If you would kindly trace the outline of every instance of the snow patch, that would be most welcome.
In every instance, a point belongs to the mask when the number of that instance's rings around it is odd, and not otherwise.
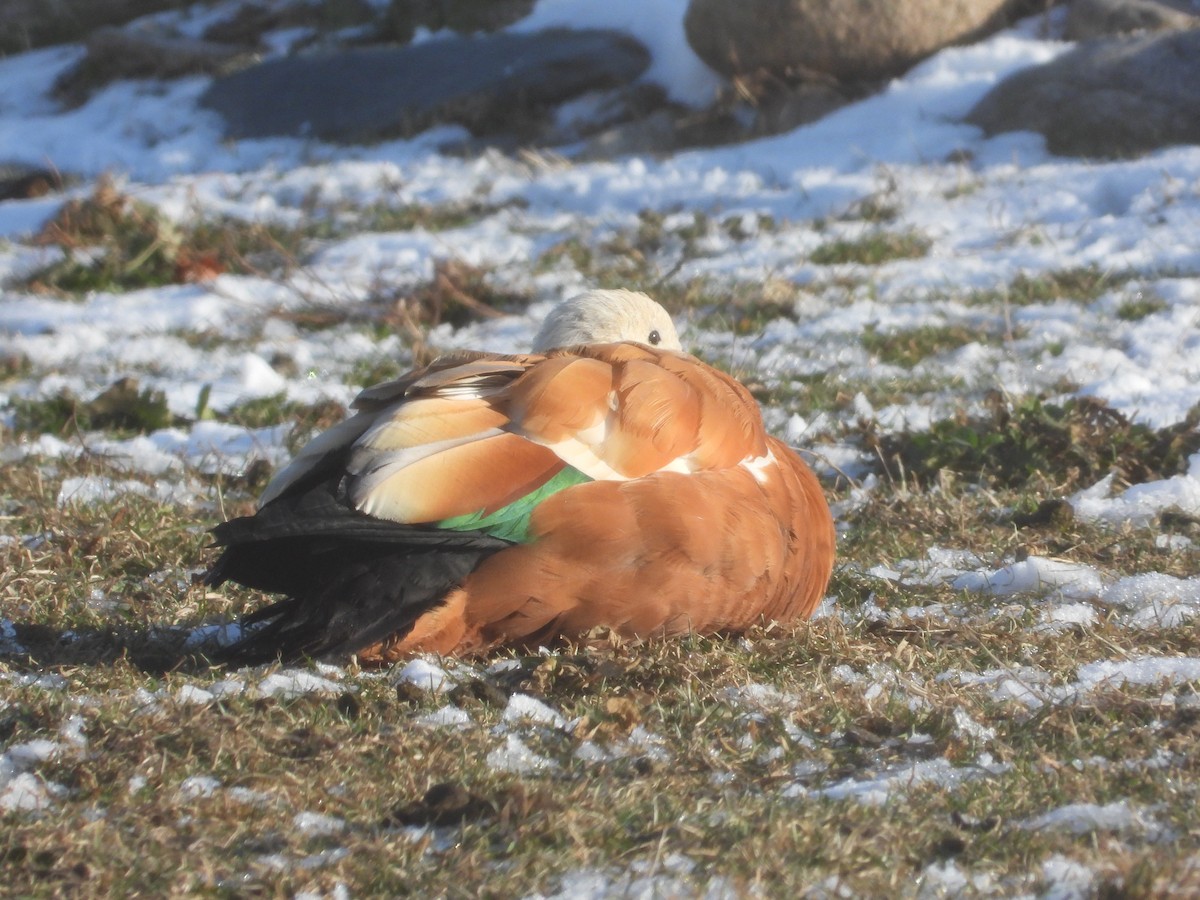
[[[1041,864],[1042,880],[1047,888],[1042,895],[1043,900],[1081,900],[1093,896],[1093,887],[1098,874],[1086,866],[1056,853]]]
[[[222,786],[222,782],[217,777],[202,775],[195,775],[184,779],[179,788],[179,795],[183,800],[188,801],[213,796]]]
[[[850,799],[869,805],[882,805],[897,793],[927,784],[952,789],[970,780],[1002,773],[1008,766],[991,762],[972,767],[956,767],[943,757],[890,768],[873,777],[849,778],[826,787],[813,788],[797,783],[784,788],[780,795],[786,798],[812,797],[837,800]]]
[[[22,772],[3,782],[0,792],[0,812],[6,813],[21,812],[35,812],[47,809],[51,804],[51,787],[31,773]]]
[[[1153,524],[1164,510],[1175,507],[1187,515],[1200,516],[1200,454],[1193,454],[1190,459],[1187,473],[1169,478],[1131,486],[1115,497],[1111,495],[1113,475],[1109,474],[1094,485],[1078,492],[1069,499],[1077,517],[1085,521],[1100,522],[1115,526],[1128,523],[1137,527],[1147,527]]]
[[[1161,826],[1141,809],[1132,806],[1126,799],[1105,805],[1086,803],[1069,804],[1023,821],[1020,826],[1028,830],[1054,830],[1079,835],[1102,831],[1125,832],[1133,831],[1145,834],[1156,834],[1161,831]]]
[[[394,677],[394,683],[406,683],[414,685],[420,689],[440,694],[448,691],[455,685],[455,681],[443,667],[426,658],[418,657],[409,661]]]
[[[346,823],[342,818],[315,812],[305,811],[296,814],[293,818],[293,825],[301,833],[312,836],[327,836],[341,833],[347,828]]]
[[[1025,560],[988,571],[963,573],[952,581],[954,589],[986,592],[998,596],[1026,593],[1040,594],[1052,591],[1066,598],[1091,598],[1097,596],[1103,587],[1098,571],[1089,565],[1031,556]]]
[[[289,699],[313,693],[331,695],[341,693],[346,689],[335,682],[304,670],[285,670],[268,676],[258,683],[255,690],[259,696],[283,699]]]
[[[510,696],[502,717],[502,722],[508,725],[527,723],[546,726],[552,728],[565,730],[568,721],[557,711],[538,699],[525,694],[515,693]]]
[[[198,487],[182,482],[159,481],[152,485],[129,479],[115,479],[102,476],[90,475],[64,479],[57,498],[57,505],[61,507],[73,504],[90,505],[109,503],[130,495],[145,497],[164,504],[191,505],[203,499]]]
[[[558,768],[557,763],[532,751],[519,737],[513,734],[507,734],[503,746],[488,753],[486,760],[489,766],[496,771],[517,774],[533,774],[549,772]]]
[[[438,728],[450,728],[455,729],[468,727],[474,722],[468,712],[452,704],[447,704],[434,711],[417,717],[413,723],[423,727]]]

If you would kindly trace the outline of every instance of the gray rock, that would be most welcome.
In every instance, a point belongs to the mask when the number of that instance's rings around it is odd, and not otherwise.
[[[63,176],[58,171],[17,163],[0,163],[0,202],[16,199],[30,199],[61,190],[64,185]]]
[[[534,7],[534,0],[391,0],[384,13],[384,34],[400,43],[408,43],[418,26],[434,32],[445,29],[464,34],[496,31],[509,25],[528,15]]]
[[[358,142],[413,135],[438,123],[460,123],[475,133],[520,132],[536,123],[546,109],[587,91],[619,86],[639,77],[650,61],[643,45],[622,34],[603,30],[551,30],[529,34],[503,33],[471,38],[449,38],[401,48],[370,47],[269,61],[215,81],[201,99],[202,104],[223,116],[229,137],[310,136],[337,142]]]
[[[1154,0],[1073,0],[1069,8],[1065,28],[1065,38],[1074,41],[1088,40],[1099,37],[1142,31],[1176,30],[1194,27],[1200,23],[1200,18],[1172,5]]]
[[[146,29],[105,27],[97,30],[87,39],[87,54],[80,62],[65,72],[56,80],[53,91],[55,97],[68,106],[76,106],[84,102],[94,91],[115,80],[126,78],[149,78],[170,79],[196,74],[217,74],[229,71],[250,61],[252,57],[250,50],[212,42],[179,37]]]
[[[857,99],[855,94],[833,85],[820,83],[802,83],[767,93],[758,99],[753,120],[753,136],[757,137],[783,133],[817,120]]]
[[[220,8],[227,14],[211,22],[202,35],[208,41],[252,47],[261,46],[270,32],[291,29],[311,31],[311,35],[303,41],[335,39],[338,32],[346,28],[364,37],[374,37],[384,17],[366,0],[343,0],[314,3],[301,0],[277,0],[271,3],[245,3],[238,5],[223,4]]]
[[[1,0],[0,5],[0,54],[17,53],[32,48],[82,39],[95,29],[107,25],[119,25],[148,14],[181,6],[180,0]]]
[[[1044,134],[1049,149],[1056,154],[1100,158],[1127,157],[1174,144],[1200,143],[1200,30],[1183,31],[1095,41],[1084,44],[1049,63],[1017,72],[992,89],[967,116],[967,121],[983,128],[989,134],[1026,129]]]
[[[854,97],[827,85],[802,84],[798,85],[775,85],[768,89],[758,88],[753,106],[741,101],[730,103],[730,96],[702,111],[666,105],[647,114],[628,117],[623,121],[589,135],[572,158],[586,160],[605,159],[628,154],[668,154],[695,147],[710,147],[740,142],[785,132],[818,119],[853,101]]]
[[[845,0],[691,0],[684,20],[688,39],[696,53],[717,71],[730,76],[745,76],[764,70],[784,78],[806,78],[812,73],[848,81],[877,79],[899,74],[921,59],[946,46],[972,41],[1004,25],[1021,0]]]

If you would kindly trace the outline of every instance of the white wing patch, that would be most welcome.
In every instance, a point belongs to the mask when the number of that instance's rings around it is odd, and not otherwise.
[[[742,460],[739,466],[749,471],[759,484],[765,484],[767,480],[767,469],[776,464],[776,459],[770,449],[765,456],[750,458]]]
[[[569,465],[596,481],[625,481],[631,478],[614,469],[596,454],[591,444],[580,441],[575,437],[554,443],[545,443],[544,446]]]
[[[697,471],[691,454],[675,458],[652,472],[632,476],[624,474],[614,468],[594,451],[595,443],[582,441],[577,438],[570,438],[559,442],[542,444],[569,465],[577,469],[596,481],[626,481],[649,474],[668,472],[691,474]]]

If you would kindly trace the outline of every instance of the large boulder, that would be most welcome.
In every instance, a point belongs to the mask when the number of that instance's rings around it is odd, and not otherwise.
[[[418,27],[432,32],[451,30],[461,34],[493,32],[512,24],[530,13],[534,6],[534,0],[392,0],[384,13],[383,35],[397,42],[405,43],[409,41]]]
[[[547,109],[586,92],[617,87],[636,79],[649,64],[649,55],[641,44],[621,33],[596,30],[549,30],[535,33],[499,33],[485,36],[444,38],[402,48],[380,47],[354,48],[331,53],[305,54],[266,62],[216,80],[202,97],[201,104],[221,114],[229,137],[310,136],[334,142],[361,142],[414,134],[440,123],[459,123],[477,134],[516,132],[536,124]]]
[[[247,48],[176,36],[153,29],[128,29],[106,26],[95,31],[87,38],[87,55],[57,79],[53,89],[54,96],[68,107],[78,106],[87,100],[93,92],[115,80],[142,78],[172,79],[195,74],[217,74],[226,72],[253,59],[253,53]]]
[[[1170,145],[1200,142],[1200,29],[1103,40],[1086,43],[1044,65],[1021,70],[997,85],[969,113],[966,120],[992,134],[1023,129],[1044,134],[1048,148],[1056,154],[1097,158],[1117,158],[1139,154]]]
[[[148,14],[174,8],[185,8],[191,0],[3,0],[0,4],[0,54],[15,53],[38,47],[82,39],[95,29],[107,25],[119,25]]]
[[[710,67],[728,76],[749,75],[764,69],[787,79],[815,75],[848,81],[871,80],[897,75],[944,46],[972,41],[1004,25],[1020,0],[691,0],[685,18],[685,29],[692,48]]]
[[[1068,11],[1065,28],[1065,37],[1071,41],[1089,40],[1094,38],[1141,31],[1177,30],[1194,27],[1200,23],[1200,18],[1174,5],[1156,0],[1073,0]]]
[[[0,202],[16,199],[29,199],[43,196],[49,193],[61,190],[65,184],[62,174],[53,170],[16,163],[0,163]]]

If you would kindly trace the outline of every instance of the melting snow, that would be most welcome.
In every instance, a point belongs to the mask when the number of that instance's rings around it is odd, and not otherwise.
[[[450,690],[456,684],[446,670],[439,665],[426,658],[419,657],[410,661],[394,675],[395,683],[410,683],[422,689],[437,693],[442,693]]]
[[[107,503],[128,495],[136,495],[150,498],[162,503],[185,505],[197,503],[203,495],[198,487],[187,482],[173,482],[159,481],[152,485],[132,480],[123,480],[94,476],[71,477],[64,479],[57,498],[58,505]]]
[[[0,679],[6,680],[15,686],[22,687],[35,687],[46,690],[65,690],[70,684],[65,677],[56,673],[41,674],[35,673],[9,672],[0,672]]]
[[[8,813],[15,812],[34,812],[46,809],[51,805],[51,786],[32,774],[23,772],[3,781],[0,791],[0,812]]]
[[[532,774],[550,771],[557,768],[557,763],[534,752],[515,734],[507,734],[503,746],[488,753],[486,760],[489,766],[496,771],[517,774]]]
[[[925,784],[931,784],[951,789],[966,781],[989,775],[999,774],[1006,770],[1007,766],[989,761],[973,767],[954,766],[943,757],[891,768],[874,777],[866,778],[850,778],[826,787],[813,788],[797,783],[783,789],[781,796],[791,798],[804,798],[853,799],[868,805],[884,805],[893,794]]]
[[[957,736],[978,742],[986,742],[996,738],[996,728],[982,725],[974,720],[966,710],[961,707],[955,707],[953,714],[955,732]]]
[[[199,421],[186,431],[176,428],[166,429],[124,440],[90,436],[86,445],[64,441],[48,433],[4,451],[5,458],[11,458],[13,453],[51,458],[65,457],[72,458],[87,454],[99,457],[115,468],[152,475],[179,474],[188,468],[206,474],[241,475],[254,460],[263,459],[278,467],[287,462],[289,455],[285,444],[290,425],[252,430],[223,423]],[[143,489],[130,487],[135,482],[82,478],[69,483],[69,490],[60,494],[60,503],[72,502],[81,494],[82,502],[96,502],[132,492],[144,493]],[[162,499],[177,502],[190,495],[184,483],[173,488],[165,487]],[[157,490],[144,486],[150,496],[159,497]]]
[[[255,689],[260,696],[288,699],[312,693],[327,694],[341,694],[346,690],[343,686],[305,670],[288,670],[272,674],[261,680]]]
[[[206,690],[215,697],[235,696],[243,692],[246,688],[246,682],[238,679],[226,679],[210,684]]]
[[[529,723],[548,726],[552,728],[561,729],[567,727],[567,721],[561,714],[540,700],[524,694],[514,693],[510,697],[502,716],[502,721],[507,724]]]
[[[984,591],[1000,596],[1022,593],[1043,593],[1051,590],[1066,598],[1095,597],[1101,588],[1101,580],[1098,572],[1089,565],[1030,556],[1025,560],[990,571],[965,573],[953,580],[952,587],[959,590]]]
[[[339,847],[296,858],[290,857],[282,853],[266,854],[257,858],[260,864],[279,871],[287,871],[293,869],[298,869],[304,871],[312,871],[335,863],[349,855],[349,850]]]
[[[1159,573],[1147,573],[1122,578],[1101,595],[1100,602],[1122,609],[1124,620],[1135,627],[1176,627],[1200,614],[1200,577],[1181,579]]]
[[[1158,833],[1162,827],[1143,811],[1130,805],[1129,801],[1123,800],[1102,806],[1090,803],[1080,803],[1063,806],[1031,818],[1021,823],[1021,827],[1031,830],[1060,830],[1077,835],[1100,831],[1136,831]]]
[[[86,750],[88,742],[84,731],[85,721],[82,715],[75,714],[69,716],[59,728],[60,741],[41,738],[11,745],[0,756],[0,813],[41,811],[50,807],[53,797],[64,793],[66,789],[37,775],[32,771],[41,764],[65,754],[78,755]]]
[[[787,695],[770,684],[753,683],[724,689],[720,695],[723,699],[735,706],[747,706],[753,709],[769,711],[789,708],[795,705],[796,699]]]
[[[580,869],[561,876],[558,891],[549,894],[537,893],[529,895],[524,900],[603,900],[614,897],[629,898],[672,898],[697,897],[706,900],[734,900],[748,895],[730,882],[720,877],[696,880],[696,864],[681,853],[673,853],[653,862],[637,860],[626,869]],[[750,896],[757,896],[757,892],[751,892]]]
[[[204,775],[195,775],[187,778],[180,784],[179,793],[182,799],[187,800],[209,797],[216,793],[222,786],[222,782],[216,777]]]
[[[469,713],[462,709],[451,704],[447,704],[432,712],[418,717],[414,720],[415,724],[426,727],[441,728],[463,728],[472,725],[472,719]]]
[[[997,597],[1040,598],[1038,631],[1058,632],[1070,627],[1095,625],[1098,620],[1097,607],[1113,607],[1118,613],[1115,622],[1134,628],[1179,627],[1200,613],[1200,576],[1183,579],[1155,572],[1110,579],[1090,565],[1035,556],[996,568],[986,567],[970,553],[933,548],[924,560],[898,560],[889,565],[872,567],[867,574],[904,585],[929,585],[946,584],[955,589],[988,593]],[[981,614],[948,604],[931,604],[921,607],[885,610],[867,605],[857,614],[882,619],[991,617],[1004,614],[1004,607],[993,607]]]
[[[1166,682],[1177,684],[1187,682],[1200,682],[1200,658],[1190,657],[1152,657],[1142,656],[1119,661],[1101,661],[1082,665],[1077,671],[1079,687],[1086,690],[1121,688],[1124,684],[1154,685]]]
[[[983,896],[996,893],[997,886],[993,877],[985,873],[975,874],[963,871],[954,860],[930,864],[922,871],[918,879],[919,887],[917,898],[954,897],[978,895]]]
[[[1187,515],[1200,516],[1200,453],[1189,457],[1188,473],[1165,479],[1131,486],[1116,497],[1110,497],[1113,475],[1108,475],[1096,484],[1072,496],[1070,500],[1077,516],[1086,521],[1098,521],[1113,525],[1128,523],[1140,527],[1151,526],[1162,511],[1169,508],[1176,508]]]
[[[202,705],[211,702],[215,699],[215,695],[211,692],[194,685],[182,685],[175,693],[175,698],[178,703],[185,704],[198,704]]]
[[[1051,685],[1049,673],[1031,667],[1001,668],[975,673],[952,670],[939,675],[937,680],[955,680],[962,684],[989,686],[994,700],[1014,700],[1030,709],[1036,709],[1048,703],[1069,703],[1078,701],[1091,692],[1118,689],[1127,684],[1146,685],[1172,684],[1176,685],[1200,681],[1200,658],[1138,656],[1118,661],[1099,661],[1082,665],[1077,670],[1077,680],[1067,685]]]
[[[1094,607],[1086,603],[1067,603],[1056,605],[1048,606],[1040,610],[1040,624],[1034,629],[1041,632],[1058,633],[1074,626],[1087,626],[1094,625],[1097,620],[1097,614]]]
[[[351,900],[352,895],[348,887],[343,882],[337,882],[329,892],[300,891],[293,895],[293,900]],[[347,854],[344,851],[338,858]]]
[[[1055,855],[1042,862],[1042,879],[1047,889],[1042,895],[1042,900],[1084,900],[1094,895],[1093,886],[1097,876],[1095,872],[1086,866],[1060,855]]]
[[[344,819],[316,812],[306,811],[294,815],[293,824],[298,831],[308,835],[331,835],[343,832],[347,828]]]
[[[269,805],[272,800],[271,795],[264,792],[239,786],[234,786],[227,790],[226,794],[230,799],[249,806],[262,807]]]

